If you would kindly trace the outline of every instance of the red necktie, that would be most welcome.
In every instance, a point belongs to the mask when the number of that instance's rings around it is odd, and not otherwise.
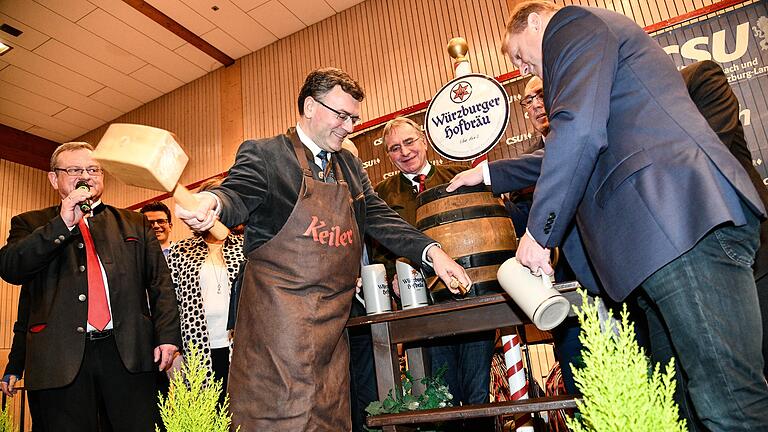
[[[103,279],[101,269],[93,240],[87,224],[81,219],[78,223],[85,244],[87,263],[88,297],[88,322],[99,331],[102,331],[110,321],[110,313]]]
[[[423,174],[416,175],[416,179],[418,179],[418,193],[424,192],[426,188],[425,183],[425,181],[427,176]]]

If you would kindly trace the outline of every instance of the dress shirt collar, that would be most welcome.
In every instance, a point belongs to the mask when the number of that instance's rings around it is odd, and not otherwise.
[[[320,159],[318,155],[322,150],[312,139],[307,136],[301,128],[298,122],[296,126],[296,131],[299,138],[303,145],[304,145],[310,150],[313,155],[315,162],[318,166],[322,166]],[[329,155],[332,152],[328,152]]]
[[[432,168],[431,164],[430,163],[426,163],[425,165],[419,172],[411,174],[407,174],[403,173],[404,176],[409,180],[416,186],[418,186],[418,180],[414,180],[416,176],[422,174],[426,176],[428,176]]]
[[[104,208],[100,199],[90,204],[92,205],[91,206],[91,212],[85,218],[87,224],[89,218],[92,217],[101,212]]]

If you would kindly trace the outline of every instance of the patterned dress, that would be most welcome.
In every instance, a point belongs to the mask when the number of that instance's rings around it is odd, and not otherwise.
[[[194,236],[180,241],[172,246],[168,259],[168,264],[174,284],[179,308],[182,338],[185,350],[193,344],[201,350],[203,354],[208,379],[213,377],[211,354],[207,325],[203,301],[203,295],[200,283],[200,270],[208,255],[209,249],[202,236]],[[223,249],[223,255],[226,265],[230,288],[234,282],[241,264],[245,259],[243,252],[243,236],[239,234],[230,234],[225,241]]]

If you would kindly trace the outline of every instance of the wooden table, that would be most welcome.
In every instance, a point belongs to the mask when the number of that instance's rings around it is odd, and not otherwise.
[[[494,294],[418,308],[352,318],[347,322],[347,327],[367,325],[371,326],[379,399],[384,400],[391,389],[401,390],[400,370],[396,345],[400,343],[408,343],[411,348],[407,349],[409,370],[415,379],[414,390],[418,392],[417,381],[430,372],[423,350],[417,343],[432,339],[525,324],[531,322],[506,294]],[[580,286],[575,282],[554,285],[573,305],[581,305],[581,298],[575,290]]]

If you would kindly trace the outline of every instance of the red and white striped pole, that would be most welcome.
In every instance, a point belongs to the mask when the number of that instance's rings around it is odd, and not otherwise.
[[[506,374],[509,384],[511,397],[512,401],[528,399],[528,384],[523,365],[521,347],[521,338],[516,334],[511,334],[501,336],[506,368]],[[525,413],[515,417],[514,428],[517,432],[534,432],[532,417],[530,413]]]

